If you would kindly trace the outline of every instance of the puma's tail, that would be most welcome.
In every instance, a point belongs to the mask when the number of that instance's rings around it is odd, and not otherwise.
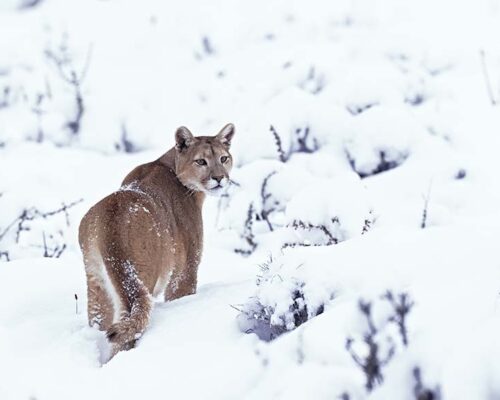
[[[120,274],[121,280],[120,294],[127,304],[118,322],[112,324],[107,331],[107,338],[113,345],[113,353],[123,350],[128,350],[134,347],[135,343],[142,335],[149,323],[151,313],[153,304],[150,294],[146,287],[138,277],[134,267],[130,262],[126,262]]]

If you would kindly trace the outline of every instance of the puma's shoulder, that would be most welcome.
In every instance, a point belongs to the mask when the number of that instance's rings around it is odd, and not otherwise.
[[[131,185],[138,182],[142,181],[149,176],[153,175],[156,171],[156,174],[160,170],[165,170],[165,166],[162,166],[157,160],[155,161],[149,162],[138,166],[134,168],[131,172],[126,175],[122,182],[122,187],[125,186]]]

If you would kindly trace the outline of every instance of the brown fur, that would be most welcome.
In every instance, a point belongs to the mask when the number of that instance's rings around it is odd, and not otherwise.
[[[229,153],[230,142],[234,133],[234,126],[228,123],[217,136],[194,137],[187,128],[181,127],[176,132],[176,146],[155,161],[136,167],[124,180],[121,188],[94,205],[82,219],[79,232],[79,239],[84,258],[88,290],[88,316],[89,324],[107,332],[107,337],[113,345],[112,355],[132,347],[148,326],[153,304],[152,296],[162,296],[165,301],[196,293],[197,272],[203,246],[202,205],[206,194],[218,194],[228,182],[233,159]],[[205,160],[207,165],[200,165],[194,160]]]

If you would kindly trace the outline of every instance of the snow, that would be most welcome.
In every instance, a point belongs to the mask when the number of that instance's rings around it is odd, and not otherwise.
[[[157,305],[153,315],[151,329],[146,332],[141,340],[142,352],[129,352],[117,355],[112,362],[102,367],[99,361],[100,349],[105,347],[104,335],[88,327],[85,312],[85,281],[79,258],[61,260],[26,260],[10,262],[1,272],[1,288],[3,293],[10,292],[9,303],[3,301],[0,310],[2,317],[1,329],[2,357],[0,362],[2,398],[68,398],[81,399],[122,396],[129,398],[140,396],[157,396],[165,392],[176,393],[182,397],[227,398],[239,392],[239,384],[248,386],[250,377],[246,375],[258,362],[254,359],[252,338],[240,334],[234,322],[234,310],[228,306],[247,293],[249,286],[237,281],[227,284],[214,282],[203,285],[197,295],[167,304]],[[43,285],[33,285],[28,296],[25,289],[28,281],[43,282]],[[79,313],[75,313],[74,293],[78,293]],[[220,377],[233,383],[231,387],[221,385]],[[15,286],[19,291],[8,290]]]
[[[400,2],[396,0],[373,0],[244,2],[221,0],[214,3],[110,0],[43,0],[32,8],[26,0],[0,1],[0,360],[0,399],[202,398],[207,399],[417,399],[423,390],[433,391],[435,399],[500,399],[500,263],[497,250],[500,233],[499,145],[500,55],[498,48],[500,5],[499,0]],[[109,349],[104,334],[88,326],[86,314],[86,282],[78,240],[78,223],[90,206],[114,190],[139,190],[119,184],[135,166],[156,159],[174,144],[174,130],[183,124],[196,134],[215,134],[229,121],[234,123],[232,184],[221,198],[207,198],[204,208],[205,241],[196,294],[167,303],[156,302],[150,325],[135,348],[103,363]],[[367,391],[367,375],[360,366],[373,349],[367,340],[374,340],[380,360],[393,353],[380,367],[383,380]],[[405,294],[413,306],[406,316],[407,345],[400,331],[388,291],[398,300]],[[82,94],[84,110],[77,133],[70,128],[78,113],[77,93]],[[369,318],[360,308],[360,301],[372,304]],[[74,72],[79,86],[70,82]]]
[[[469,241],[459,230],[451,228],[434,228],[424,232],[378,232],[338,244],[334,247],[308,248],[286,252],[283,257],[272,261],[275,266],[261,284],[257,293],[258,299],[269,304],[269,295],[281,306],[288,304],[281,296],[289,297],[287,293],[278,293],[273,286],[283,289],[292,280],[307,282],[303,288],[305,298],[310,293],[314,297],[307,300],[310,305],[326,304],[324,313],[316,317],[268,347],[270,361],[268,367],[270,377],[282,373],[280,398],[286,397],[287,385],[291,382],[300,387],[300,382],[289,380],[287,372],[292,376],[300,368],[295,361],[286,366],[288,372],[280,371],[283,353],[291,355],[297,352],[298,341],[303,340],[304,364],[322,365],[325,370],[343,367],[350,371],[350,381],[356,381],[356,371],[351,371],[351,361],[344,349],[346,334],[362,336],[365,328],[356,308],[358,299],[372,300],[383,315],[386,311],[380,296],[388,289],[395,291],[407,291],[416,302],[408,323],[412,328],[408,349],[401,349],[397,361],[387,367],[387,380],[378,392],[373,393],[373,398],[407,398],[406,390],[412,386],[403,375],[410,373],[413,365],[420,365],[430,384],[440,384],[444,398],[494,398],[498,393],[494,375],[498,373],[498,362],[484,368],[485,350],[489,349],[494,353],[498,353],[499,345],[490,333],[498,331],[499,303],[497,289],[500,272],[496,261],[492,257],[496,246],[495,231],[472,228],[468,232],[479,240],[474,246],[469,246]],[[349,385],[330,388],[329,396],[340,395],[342,389],[350,392]],[[259,389],[264,394],[271,383],[263,383]],[[397,333],[386,328],[387,334],[398,340]],[[275,315],[281,316],[284,308],[275,307]],[[469,373],[480,369],[471,383]],[[300,372],[301,379],[316,379]],[[380,316],[375,321],[382,326],[384,318]]]

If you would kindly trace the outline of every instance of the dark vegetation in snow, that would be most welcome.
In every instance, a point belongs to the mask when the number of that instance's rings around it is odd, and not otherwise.
[[[1,94],[0,95],[0,109],[8,107],[10,105],[11,97],[11,89],[9,86],[5,86],[3,89]]]
[[[283,148],[282,140],[280,136],[272,124],[270,127],[270,131],[273,136],[275,143],[275,144],[279,159],[282,162],[286,162],[288,158],[288,157]]]
[[[82,86],[87,74],[90,63],[92,48],[89,48],[84,65],[80,70],[77,69],[71,56],[67,43],[67,39],[65,36],[60,45],[54,49],[46,48],[45,53],[48,60],[56,67],[60,77],[66,84],[70,86],[73,92],[74,104],[74,116],[67,122],[67,126],[70,132],[72,138],[78,135],[80,131],[83,117],[85,112],[85,105],[82,92]]]
[[[396,295],[393,294],[392,291],[388,291],[384,294],[383,299],[387,300],[391,305],[393,309],[394,313],[389,319],[389,321],[395,323],[398,327],[401,338],[404,346],[408,346],[408,335],[406,323],[406,319],[411,310],[415,303],[412,301],[407,293],[400,293]]]
[[[365,103],[363,104],[351,104],[346,106],[347,111],[352,115],[354,116],[358,115],[371,108],[379,104],[377,103]]]
[[[240,321],[244,320],[243,326],[246,333],[255,333],[262,340],[267,341],[271,341],[279,336],[300,326],[311,318],[324,312],[324,304],[317,306],[308,305],[304,293],[303,289],[305,285],[304,282],[294,281],[293,286],[289,293],[289,297],[288,301],[289,305],[287,315],[281,316],[276,316],[274,307],[269,305],[263,304],[258,297],[253,297],[249,303],[239,307],[235,307],[240,313]],[[257,277],[257,284],[258,286],[269,279],[281,279],[280,275],[271,276],[268,274],[270,265],[273,261],[272,256],[268,261],[260,265],[262,274]],[[292,323],[287,323],[286,319],[290,319]]]
[[[260,190],[260,211],[256,210],[253,203],[250,203],[247,212],[246,218],[242,235],[241,235],[245,245],[245,248],[239,248],[235,249],[235,252],[244,256],[249,256],[255,251],[258,245],[255,237],[254,228],[254,222],[260,222],[264,221],[270,231],[274,231],[275,228],[269,218],[270,215],[277,210],[278,202],[273,198],[272,194],[268,189],[268,180],[278,172],[273,171],[266,176],[265,176],[262,182]],[[219,202],[219,210],[221,207],[221,202]]]
[[[353,348],[354,338],[348,338],[346,342],[346,348],[357,366],[363,371],[366,377],[366,389],[370,391],[383,382],[383,376],[382,372],[383,368],[390,362],[393,357],[395,352],[395,345],[389,342],[389,349],[385,354],[381,355],[379,340],[379,331],[374,323],[372,315],[372,303],[359,300],[359,309],[366,320],[368,330],[363,335],[363,342],[368,348],[368,354],[363,357],[358,355]]]
[[[69,210],[83,201],[83,198],[68,204],[64,203],[60,207],[50,211],[42,211],[35,207],[24,208],[19,215],[15,218],[6,226],[0,229],[0,244],[7,238],[14,240],[15,245],[19,245],[22,233],[31,231],[35,228],[33,224],[40,221],[48,220],[58,215],[64,216],[66,226],[70,227],[70,219]],[[59,258],[67,247],[62,232],[56,231],[46,233],[45,230],[41,230],[41,244],[31,246],[42,249],[42,257],[50,257]],[[0,249],[0,258],[9,261],[10,257],[9,251]],[[50,225],[46,225],[43,229],[49,229]]]
[[[423,384],[422,379],[421,367],[415,367],[412,372],[413,372],[414,384],[414,389],[413,391],[415,400],[440,400],[442,399],[440,387],[438,386],[432,389],[430,389]]]
[[[250,327],[244,333],[254,333],[262,340],[267,341],[271,341],[292,329],[287,327],[282,319],[275,323],[272,318],[275,312],[274,307],[263,305],[259,300],[255,298],[251,306],[247,305],[243,308],[236,308],[240,313],[244,315]],[[289,310],[293,318],[293,329],[294,329],[306,322],[312,317],[323,313],[324,309],[323,305],[317,308],[311,312],[304,298],[304,294],[302,290],[304,284],[297,283],[296,288],[290,293],[291,303]],[[310,312],[312,315],[310,318]]]
[[[278,172],[273,171],[267,175],[262,182],[260,194],[261,196],[261,212],[256,215],[256,219],[265,221],[270,231],[274,230],[273,226],[269,219],[270,214],[276,211],[277,202],[273,199],[272,194],[268,190],[268,180]]]
[[[300,127],[295,129],[292,136],[291,143],[287,146],[287,150],[283,147],[287,145],[284,144],[282,138],[273,125],[270,125],[270,131],[275,141],[275,145],[279,160],[282,162],[287,162],[294,153],[315,153],[319,148],[319,141],[313,136],[311,136],[311,130],[309,126]]]
[[[378,150],[378,156],[379,160],[375,168],[374,168],[369,171],[365,171],[360,168],[356,161],[355,157],[346,149],[346,155],[349,162],[352,168],[361,178],[365,178],[374,175],[390,170],[399,166],[405,161],[409,154],[407,153],[401,152],[394,156],[389,156],[387,151],[383,150]]]
[[[309,92],[315,95],[319,93],[324,89],[325,85],[325,76],[317,71],[317,69],[315,66],[311,66],[308,71],[306,78],[301,82],[299,86],[304,90]]]
[[[373,210],[370,210],[370,213],[369,218],[365,219],[361,234],[365,234],[370,230],[372,226],[375,222],[375,218],[373,216]]]
[[[465,169],[461,168],[462,169],[459,169],[455,175],[455,179],[459,180],[464,179],[467,175],[467,171]]]
[[[404,101],[409,104],[413,106],[417,106],[423,103],[426,99],[425,95],[424,94],[419,92],[416,92],[406,96]]]
[[[10,261],[10,259],[9,252],[7,251],[0,251],[0,261]]]
[[[214,46],[212,41],[208,35],[205,35],[201,37],[201,49],[199,50],[195,50],[194,55],[195,59],[199,60],[200,61],[215,54],[216,54],[216,50]]]
[[[243,248],[238,248],[233,251],[244,256],[249,256],[254,252],[258,245],[255,239],[255,235],[253,231],[253,226],[255,218],[255,210],[252,202],[249,206],[247,213],[247,217],[245,221],[242,237],[247,247],[242,249]]]
[[[44,1],[42,0],[22,0],[18,6],[21,10],[33,8],[39,5]]]
[[[328,246],[339,243],[339,241],[330,230],[331,228],[323,224],[317,225],[302,221],[296,219],[291,225],[292,229],[298,230],[300,229],[310,231],[315,230],[321,232],[324,236],[324,241],[317,243],[290,242],[283,244],[282,249],[290,247],[303,246]],[[335,217],[330,220],[331,225],[340,225],[339,221],[337,217]]]
[[[286,248],[316,246],[328,246],[336,244],[344,239],[342,232],[342,225],[339,217],[333,216],[325,219],[324,223],[316,224],[303,220],[297,219],[288,224],[276,223],[271,218],[274,213],[283,211],[283,206],[272,193],[269,188],[269,182],[272,177],[277,175],[278,171],[272,171],[263,178],[260,188],[260,200],[257,205],[252,201],[248,206],[245,221],[243,225],[243,229],[240,235],[243,242],[242,246],[235,249],[235,253],[245,256],[252,255],[259,245],[259,241],[257,238],[257,232],[261,233],[264,231],[273,232],[280,228],[284,228],[302,233],[307,233],[310,237],[306,240],[284,240],[281,246],[282,250]],[[369,231],[374,221],[370,210],[370,214],[365,220],[363,226],[360,226],[360,233],[363,234]],[[223,204],[230,200],[230,194],[226,193],[223,199],[219,200],[219,214],[223,208]],[[261,226],[256,230],[254,224],[260,224],[265,225],[265,228]]]
[[[482,48],[480,51],[480,55],[482,70],[486,87],[489,99],[492,106],[496,106],[498,103],[498,101],[496,97],[492,88],[491,80],[489,74],[486,58],[486,54],[484,50]]]
[[[368,349],[367,354],[363,356],[358,355],[354,349],[355,339],[350,336],[346,342],[346,348],[355,363],[363,372],[366,378],[365,386],[368,392],[372,391],[376,387],[382,383],[384,379],[383,372],[384,367],[388,365],[397,353],[398,348],[395,343],[392,337],[384,332],[385,325],[377,327],[374,321],[372,311],[373,303],[362,300],[359,301],[359,309],[366,322],[367,329],[363,334],[361,340]],[[397,325],[400,338],[403,345],[401,352],[409,346],[407,319],[414,305],[414,303],[407,292],[395,293],[389,290],[385,294],[381,296],[382,300],[387,301],[391,306],[392,312],[386,322]],[[415,381],[415,385],[413,391],[416,400],[433,400],[440,399],[439,387],[432,389],[426,388],[422,382],[421,369],[415,366],[412,372]]]
[[[422,215],[420,226],[421,229],[425,229],[427,226],[428,212],[430,197],[431,189],[431,185],[429,185],[429,188],[427,194],[423,196],[424,206],[423,204]]]
[[[259,198],[248,204],[244,222],[240,234],[243,243],[233,250],[238,254],[245,256],[251,255],[259,246],[261,239],[259,235],[271,232],[279,231],[274,237],[281,241],[280,246],[281,250],[288,248],[316,246],[329,246],[334,245],[348,238],[351,233],[347,233],[340,217],[333,212],[329,217],[326,213],[321,223],[313,223],[305,219],[298,219],[283,221],[283,212],[286,216],[286,202],[273,192],[270,183],[273,179],[280,179],[280,171],[273,170],[263,177],[260,187],[260,192],[254,196]],[[358,234],[365,234],[370,230],[374,222],[373,212],[370,208],[367,213],[363,224],[359,226]],[[231,202],[232,192],[228,191],[219,201],[218,208],[218,215],[220,215],[223,209]],[[289,235],[291,231],[295,231],[293,235]]]
[[[134,153],[138,152],[143,149],[130,139],[128,130],[126,125],[122,122],[121,129],[121,134],[119,140],[115,145],[115,150],[126,153]]]

